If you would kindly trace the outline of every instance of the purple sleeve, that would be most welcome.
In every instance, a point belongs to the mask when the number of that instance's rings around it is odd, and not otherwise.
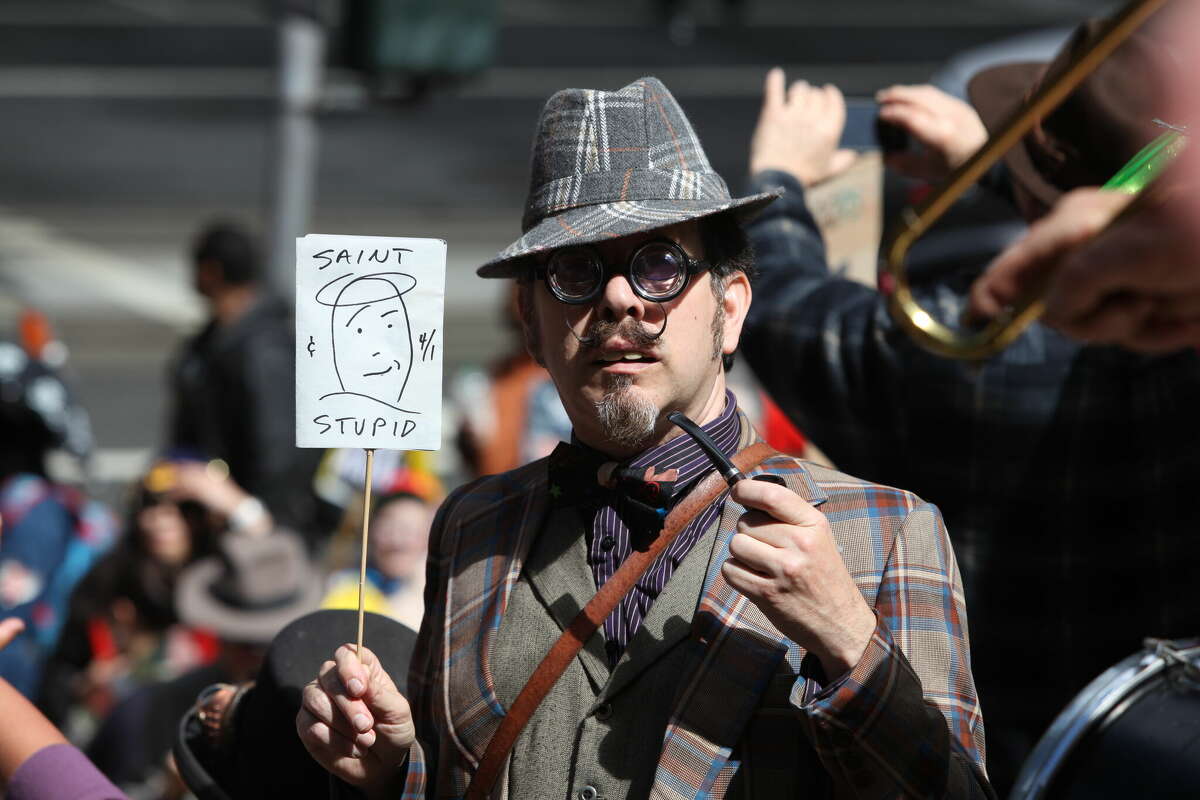
[[[74,746],[67,744],[57,744],[42,748],[27,759],[16,770],[8,787],[7,800],[46,800],[50,797],[59,800],[129,800],[127,796],[119,790]]]

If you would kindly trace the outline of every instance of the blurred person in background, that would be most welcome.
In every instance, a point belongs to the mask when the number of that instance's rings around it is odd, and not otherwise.
[[[1200,515],[1188,498],[1200,489],[1200,357],[1193,350],[1152,358],[1080,343],[1037,323],[1006,350],[981,365],[943,359],[920,349],[892,320],[882,293],[829,272],[821,236],[805,203],[805,189],[848,164],[852,156],[837,149],[846,110],[835,87],[786,86],[782,72],[772,71],[751,148],[752,190],[785,187],[788,193],[748,227],[761,271],[742,344],[746,357],[774,399],[839,467],[885,484],[909,486],[943,510],[958,557],[971,616],[972,664],[987,722],[989,776],[1003,795],[1025,756],[1057,713],[1095,676],[1139,647],[1144,636],[1175,638],[1200,630],[1200,601],[1185,567],[1200,555],[1196,539],[1179,533],[1200,528]],[[1030,221],[1041,217],[1065,191],[1102,184],[1162,131],[1153,118],[1165,116],[1163,85],[1173,66],[1168,53],[1143,32],[1128,41],[1009,154],[990,179]],[[893,166],[941,176],[964,161],[1031,89],[1089,42],[1099,24],[1083,25],[1051,64],[1006,65],[983,71],[969,85],[973,108],[930,87],[898,87],[881,94],[882,113],[926,146],[921,156],[890,160]],[[973,280],[987,267],[985,258],[913,287],[923,306],[957,327]]]
[[[268,512],[238,516],[241,509],[256,507],[250,496],[212,465],[189,461],[158,462],[138,485],[124,533],[116,547],[85,576],[70,599],[69,615],[58,647],[46,667],[39,701],[51,720],[67,730],[72,739],[83,740],[92,735],[95,725],[121,699],[142,684],[169,678],[216,657],[216,642],[210,634],[181,624],[174,599],[178,577],[188,565],[215,552],[220,537],[226,529],[261,537],[275,528]]]
[[[13,341],[0,340],[0,516],[4,528],[0,540],[0,615],[18,617],[24,624],[12,643],[0,651],[0,674],[27,697],[35,696],[44,660],[54,651],[66,616],[69,598],[77,583],[114,541],[118,525],[109,509],[77,488],[54,482],[47,474],[47,456],[55,449],[66,451],[82,463],[91,450],[92,440],[86,412],[73,402],[70,392],[56,372]]]
[[[368,540],[368,566],[364,602],[366,610],[390,617],[415,630],[419,627],[423,611],[423,593],[425,581],[425,563],[433,509],[427,500],[417,494],[401,491],[382,496],[374,505]],[[332,609],[358,609],[358,566],[337,572],[330,577],[328,590],[321,606]]]
[[[262,283],[262,267],[256,242],[245,229],[223,221],[208,226],[197,236],[191,252],[194,286],[206,302],[211,317],[205,328],[184,344],[173,366],[171,377],[173,408],[168,436],[170,449],[191,451],[197,458],[225,460],[234,481],[263,502],[282,524],[305,535],[313,547],[321,533],[311,482],[321,451],[295,447],[294,387],[294,328],[287,303],[271,294]]]
[[[207,632],[216,642],[214,658],[172,677],[147,683],[123,699],[105,718],[86,750],[87,757],[109,778],[132,797],[173,800],[186,794],[169,753],[181,720],[203,689],[214,684],[238,684],[255,679],[272,638],[287,624],[316,608],[322,589],[302,542],[293,534],[277,531],[259,535],[231,533],[222,537],[214,553],[188,564],[176,581],[174,602],[180,621],[190,629]]]
[[[411,492],[431,501],[438,500],[446,493],[437,471],[438,461],[436,451],[401,451],[380,449],[375,451],[372,474],[372,491],[377,498],[398,491]],[[362,448],[328,448],[324,452],[313,486],[322,500],[346,514],[355,511],[361,511],[366,462],[366,454]],[[356,521],[361,528],[361,513]]]
[[[571,425],[548,372],[528,354],[520,337],[521,320],[517,299],[518,292],[515,281],[505,296],[503,315],[505,326],[510,332],[512,345],[508,353],[495,361],[486,371],[468,371],[456,377],[453,396],[460,422],[456,443],[469,478],[501,473],[549,454],[559,442],[569,440]]]
[[[324,574],[353,569],[356,576],[361,559],[362,516],[366,455],[362,448],[331,448],[326,450],[314,484],[317,493],[330,507],[340,509],[341,517],[322,551],[315,556]],[[441,480],[434,470],[437,452],[376,450],[374,458],[372,477],[373,516],[380,500],[396,493],[416,495],[433,508],[446,496]]]

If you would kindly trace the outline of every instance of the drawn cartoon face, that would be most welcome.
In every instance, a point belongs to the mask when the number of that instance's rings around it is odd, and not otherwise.
[[[335,366],[343,391],[365,395],[394,404],[402,397],[411,367],[413,352],[409,329],[409,323],[400,288],[387,275],[358,278],[347,284],[340,292],[332,312],[332,330]]]

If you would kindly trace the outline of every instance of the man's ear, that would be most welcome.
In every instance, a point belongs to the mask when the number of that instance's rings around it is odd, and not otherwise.
[[[749,279],[743,271],[737,270],[724,279],[724,287],[721,301],[724,320],[724,332],[722,352],[730,355],[737,350],[742,329],[752,298],[752,291]]]
[[[527,351],[537,364],[544,367],[545,363],[542,357],[540,339],[540,329],[537,318],[533,295],[535,288],[532,281],[519,281],[517,287],[517,305],[518,315],[525,347]]]

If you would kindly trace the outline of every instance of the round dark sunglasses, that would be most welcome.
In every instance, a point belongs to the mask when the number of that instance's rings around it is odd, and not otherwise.
[[[592,303],[601,293],[611,273],[624,274],[635,294],[647,301],[661,303],[675,298],[686,288],[691,276],[708,269],[709,265],[702,260],[690,258],[679,245],[669,240],[653,240],[638,247],[623,266],[608,267],[596,248],[589,246],[570,247],[554,251],[548,260],[535,267],[535,276],[544,280],[548,289],[559,301],[570,304]]]

